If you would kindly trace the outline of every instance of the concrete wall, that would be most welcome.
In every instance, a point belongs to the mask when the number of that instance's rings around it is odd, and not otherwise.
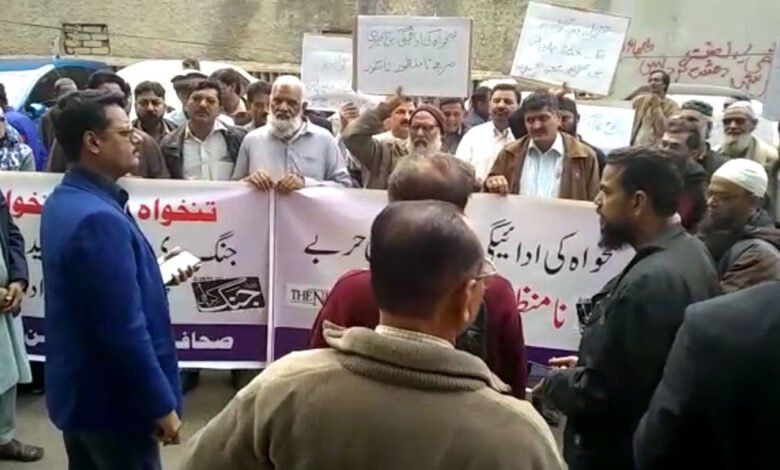
[[[46,27],[19,26],[0,21],[0,55],[47,55],[57,50],[65,53],[62,23],[105,24],[109,32],[111,56],[129,58],[181,58],[188,56],[213,59],[251,62],[263,65],[289,64],[293,68],[299,61],[301,36],[305,32],[317,32],[323,28],[350,29],[356,13],[465,16],[474,18],[473,70],[505,73],[510,66],[528,0],[137,0],[119,2],[100,0],[0,0],[0,20],[39,24]],[[611,11],[634,18],[615,85],[616,94],[622,94],[645,81],[649,70],[659,67],[668,69],[676,81],[734,86],[761,94],[765,86],[772,43],[778,33],[775,20],[780,17],[780,0],[755,0],[748,2],[721,0],[558,0],[554,3]]]

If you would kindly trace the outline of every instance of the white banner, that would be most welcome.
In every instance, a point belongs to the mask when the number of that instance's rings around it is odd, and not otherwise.
[[[510,74],[517,77],[557,85],[567,83],[570,88],[605,96],[609,94],[630,22],[630,18],[538,3],[529,2]]]
[[[202,267],[190,283],[169,289],[172,321],[180,360],[183,366],[220,368],[261,367],[265,361],[267,332],[269,219],[269,195],[255,190],[243,183],[223,183],[127,179],[120,181],[130,194],[129,207],[158,256],[177,245],[203,259]],[[30,273],[29,297],[22,303],[27,347],[33,358],[43,358],[46,337],[43,332],[44,300],[44,283],[40,258],[39,228],[41,208],[47,196],[60,181],[61,175],[36,173],[0,172],[0,187],[5,195],[12,216],[24,236]]]
[[[599,102],[577,101],[577,108],[580,118],[577,131],[587,143],[596,147],[606,153],[616,149],[629,146],[632,132],[635,115],[631,102]]]
[[[579,345],[579,331],[576,304],[579,298],[590,297],[623,268],[630,257],[630,253],[608,253],[597,247],[599,228],[594,206],[590,203],[556,200],[543,200],[513,196],[505,197],[479,194],[473,196],[467,211],[485,245],[487,255],[493,259],[500,273],[510,281],[515,289],[524,326],[526,344],[538,350],[574,351]],[[306,346],[309,330],[329,290],[338,278],[348,270],[367,267],[366,254],[372,220],[386,203],[386,192],[376,191],[311,188],[277,200],[276,243],[274,325],[275,357]]]
[[[774,42],[774,51],[771,68],[769,75],[765,97],[762,116],[766,119],[776,121],[780,121],[780,37]],[[771,143],[774,139],[768,141]]]

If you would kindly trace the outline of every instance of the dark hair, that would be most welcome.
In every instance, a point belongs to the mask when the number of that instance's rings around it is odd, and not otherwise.
[[[559,110],[563,111],[567,111],[573,113],[575,117],[579,117],[577,106],[576,102],[572,99],[564,96],[558,98]]]
[[[464,107],[464,100],[461,98],[455,98],[449,97],[451,98],[444,98],[440,99],[439,104],[439,106],[440,110],[443,106],[453,104],[458,104],[462,106],[460,107]]]
[[[197,81],[191,84],[189,91],[189,96],[190,96],[197,91],[209,89],[217,90],[217,95],[220,105],[222,102],[222,93],[223,89],[222,85],[219,81],[210,78]]]
[[[130,86],[123,78],[112,71],[108,70],[99,70],[90,75],[86,87],[88,89],[97,90],[102,84],[111,83],[118,85],[124,94],[126,100],[130,99],[132,95]]]
[[[117,93],[91,89],[80,91],[74,91],[66,94],[58,100],[57,104],[52,110],[52,119],[56,139],[62,147],[68,162],[79,161],[84,134],[88,131],[99,133],[105,131],[109,124],[106,108],[113,105],[124,107],[125,97]]]
[[[271,84],[263,80],[259,80],[250,84],[247,89],[246,94],[248,102],[252,102],[257,95],[271,95]]]
[[[653,75],[657,74],[661,74],[662,78],[662,81],[664,85],[664,91],[668,91],[671,81],[670,75],[664,70],[660,69],[656,69],[651,71],[648,75],[649,78]]]
[[[445,297],[461,283],[478,274],[484,254],[479,239],[466,222],[457,207],[447,202],[428,200],[392,202],[381,211],[372,224],[370,254],[371,284],[380,309],[393,314],[429,318]]]
[[[161,84],[157,82],[151,81],[143,81],[136,86],[134,90],[134,96],[150,92],[154,93],[159,98],[165,99],[165,90]]]
[[[708,103],[698,100],[689,100],[684,103],[681,107],[682,110],[691,110],[696,111],[711,118],[713,115],[713,107]]]
[[[523,107],[519,107],[509,115],[509,126],[512,133],[515,139],[518,140],[528,135],[528,132],[524,120],[524,112],[522,108]]]
[[[469,164],[451,155],[443,153],[437,153],[429,156],[409,156],[402,159],[391,174],[388,180],[388,197],[390,201],[431,200],[438,200],[448,202],[455,205],[464,211],[468,201],[476,185],[476,179],[473,167]]]
[[[487,102],[491,93],[491,88],[484,86],[480,86],[475,89],[472,94],[470,98],[472,104],[477,103],[482,103]]]
[[[233,87],[235,91],[238,95],[243,95],[244,79],[241,74],[234,69],[230,68],[222,68],[212,73],[209,78],[212,79],[218,80],[226,86]]]
[[[676,134],[683,133],[688,134],[685,143],[689,150],[696,150],[701,148],[703,144],[703,138],[699,126],[682,118],[673,118],[668,121],[666,132]]]
[[[8,101],[6,91],[4,84],[0,83],[0,105],[4,106],[8,106]]]
[[[182,60],[182,64],[181,64],[183,69],[187,69],[200,70],[200,63],[198,59],[192,58],[186,58]]]
[[[557,112],[560,108],[559,100],[557,96],[547,91],[536,91],[524,99],[521,106],[524,114],[530,111],[535,112],[543,111],[546,107],[551,112]]]
[[[607,165],[615,166],[622,170],[620,174],[620,185],[625,193],[632,194],[638,191],[645,191],[656,214],[661,217],[671,217],[677,210],[677,204],[683,189],[683,179],[676,156],[667,151],[652,147],[640,146],[620,149],[611,152],[607,158]]]
[[[491,101],[494,94],[499,91],[509,91],[514,92],[517,104],[518,104],[522,101],[521,93],[516,85],[514,85],[507,83],[499,83],[493,87],[490,93]]]

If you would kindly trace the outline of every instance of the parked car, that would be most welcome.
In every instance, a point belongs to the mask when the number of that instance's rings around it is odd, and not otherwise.
[[[109,67],[105,62],[79,59],[52,57],[54,58],[32,58],[28,59],[10,58],[0,58],[0,81],[5,87],[10,106],[29,115],[32,119],[36,120],[45,112],[46,108],[54,104],[55,100],[54,85],[57,80],[64,77],[73,79],[79,88],[84,88],[90,75],[94,72]]]

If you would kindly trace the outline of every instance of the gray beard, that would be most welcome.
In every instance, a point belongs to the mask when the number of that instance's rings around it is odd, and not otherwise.
[[[406,139],[406,146],[410,156],[428,156],[432,155],[441,151],[442,145],[442,139],[440,135],[434,142],[424,147],[415,147],[412,142],[411,138]]]
[[[271,134],[280,139],[287,140],[294,136],[296,132],[300,129],[303,124],[303,119],[301,115],[297,115],[290,119],[286,120],[276,118],[273,113],[269,113],[268,118],[268,123]]]
[[[752,143],[752,134],[743,134],[736,137],[727,135],[724,135],[721,148],[721,152],[731,157],[743,155],[748,149]]]

